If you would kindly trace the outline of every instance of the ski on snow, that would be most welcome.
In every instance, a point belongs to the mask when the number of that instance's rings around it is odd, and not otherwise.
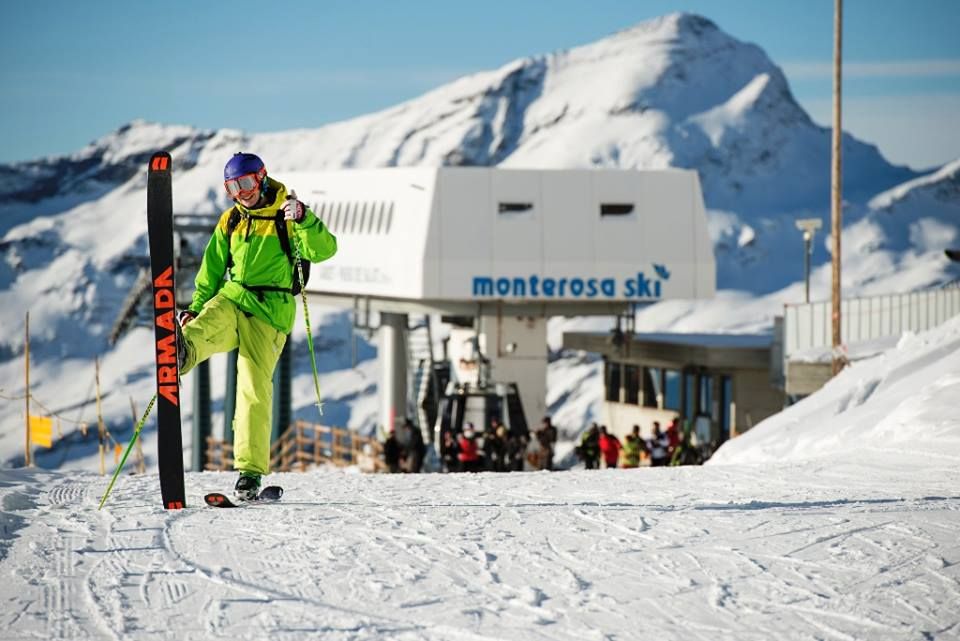
[[[181,430],[179,375],[177,359],[175,266],[174,259],[172,193],[172,158],[167,152],[156,152],[150,159],[148,171],[147,198],[147,212],[155,329],[156,378],[158,401],[158,461],[162,499],[164,509],[181,509],[185,507],[185,496],[182,441]]]
[[[249,504],[262,503],[267,503],[279,501],[283,494],[283,489],[279,486],[268,486],[263,488],[255,499],[235,503],[226,495],[222,493],[208,493],[204,498],[206,504],[212,507],[225,508],[234,508]]]

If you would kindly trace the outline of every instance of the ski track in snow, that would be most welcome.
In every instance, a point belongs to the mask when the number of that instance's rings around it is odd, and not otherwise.
[[[403,639],[474,641],[490,639],[728,639],[948,639],[960,636],[960,520],[959,471],[947,467],[912,470],[906,483],[901,472],[820,464],[777,468],[713,467],[658,470],[466,475],[372,476],[331,471],[272,476],[287,489],[283,503],[222,511],[202,506],[202,493],[232,484],[232,474],[187,474],[188,510],[167,512],[160,508],[155,477],[123,477],[102,512],[96,509],[105,478],[20,470],[0,472],[4,519],[1,639]]]

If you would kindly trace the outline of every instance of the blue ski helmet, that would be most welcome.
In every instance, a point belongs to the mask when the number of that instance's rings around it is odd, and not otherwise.
[[[238,152],[231,157],[224,167],[224,181],[238,178],[245,175],[252,174],[256,174],[265,168],[263,161],[258,156],[248,153]]]

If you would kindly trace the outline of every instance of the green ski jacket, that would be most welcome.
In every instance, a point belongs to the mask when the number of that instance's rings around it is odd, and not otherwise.
[[[254,291],[246,287],[278,287],[289,289],[295,277],[292,265],[281,245],[274,219],[286,199],[287,191],[284,185],[268,177],[266,205],[259,209],[249,210],[238,204],[223,212],[207,245],[195,282],[195,292],[189,309],[198,315],[213,296],[220,293],[244,311],[254,315],[280,331],[289,334],[294,326],[296,311],[295,297],[290,292],[270,291]],[[337,239],[309,207],[301,223],[285,221],[290,242],[298,248],[302,258],[311,262],[320,262],[333,256],[337,250]],[[242,217],[229,239],[227,236],[229,219],[235,207]],[[228,252],[231,260],[231,266],[227,275]]]

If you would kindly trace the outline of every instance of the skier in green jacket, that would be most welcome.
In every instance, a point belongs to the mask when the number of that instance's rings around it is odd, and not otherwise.
[[[181,328],[180,371],[183,375],[215,353],[228,352],[238,348],[236,413],[234,420],[234,467],[241,473],[234,490],[238,499],[249,500],[257,497],[262,477],[269,472],[273,372],[288,335],[294,327],[296,308],[293,286],[298,277],[278,234],[284,225],[287,237],[305,261],[318,262],[332,257],[337,251],[337,240],[311,210],[280,183],[268,177],[263,161],[254,154],[236,153],[224,167],[224,186],[235,205],[222,214],[206,248],[195,282],[196,288],[190,307],[179,314]]]

